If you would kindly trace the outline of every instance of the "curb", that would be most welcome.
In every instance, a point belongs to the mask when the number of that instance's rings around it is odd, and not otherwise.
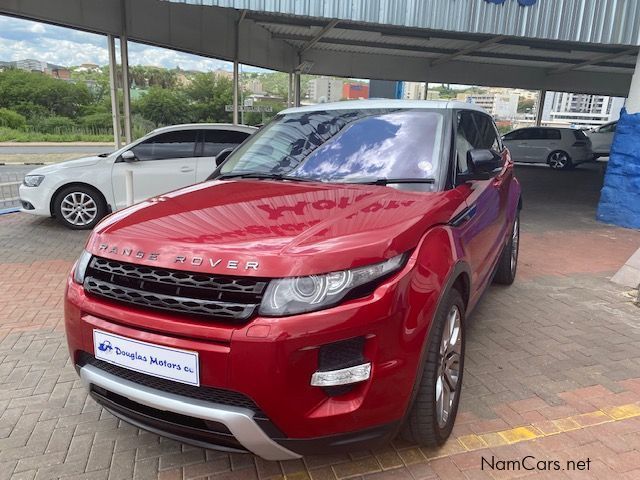
[[[15,213],[20,211],[20,208],[18,207],[12,207],[10,208],[0,209],[0,215]]]
[[[0,162],[0,166],[40,166],[53,164],[56,162],[8,162],[10,163],[4,162]]]

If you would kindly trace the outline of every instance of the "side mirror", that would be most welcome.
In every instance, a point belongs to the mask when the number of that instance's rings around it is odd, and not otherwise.
[[[494,151],[490,149],[475,149],[467,152],[467,156],[468,164],[472,170],[472,172],[477,174],[490,173],[502,166],[502,157]]]
[[[215,161],[216,167],[219,167],[228,157],[235,149],[233,148],[228,148],[223,150],[215,157]]]
[[[457,175],[457,185],[462,184],[468,181],[477,180],[488,180],[494,175],[494,171],[503,165],[502,157],[496,152],[490,149],[475,149],[467,152],[467,161],[470,171],[467,173]]]
[[[139,160],[138,159],[132,150],[127,150],[129,151],[126,151],[121,154],[121,158],[126,162],[129,163],[136,162]]]

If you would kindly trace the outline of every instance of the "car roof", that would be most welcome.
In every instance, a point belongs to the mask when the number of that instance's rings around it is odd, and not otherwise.
[[[259,129],[255,127],[246,125],[237,125],[226,123],[193,123],[189,124],[180,124],[162,127],[156,129],[149,133],[157,133],[184,130],[200,129],[211,130],[226,130],[239,131],[247,133],[253,133]]]
[[[475,104],[460,101],[438,100],[411,100],[389,99],[370,99],[366,100],[357,100],[323,103],[313,105],[291,108],[281,111],[280,114],[301,113],[319,111],[350,110],[379,109],[401,108],[404,109],[439,109],[446,110],[457,109],[472,110],[487,113],[484,109]]]

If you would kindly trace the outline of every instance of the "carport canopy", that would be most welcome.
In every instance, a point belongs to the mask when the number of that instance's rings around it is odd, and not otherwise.
[[[624,96],[628,95],[640,43],[640,2],[609,0],[540,0],[530,6],[523,6],[516,0],[507,0],[501,4],[480,0],[325,0],[319,1],[263,0],[58,0],[51,2],[33,0],[0,0],[0,13],[98,33],[123,37],[129,40],[280,71],[331,75],[356,78],[454,83]]]

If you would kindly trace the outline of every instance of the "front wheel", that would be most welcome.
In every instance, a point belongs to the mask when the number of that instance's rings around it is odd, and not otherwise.
[[[80,185],[66,187],[57,194],[53,206],[56,219],[63,225],[68,228],[78,230],[91,229],[107,214],[107,209],[104,201],[101,195],[95,189],[85,186]]]
[[[563,151],[554,151],[549,155],[548,159],[548,163],[551,168],[555,170],[567,170],[573,168],[574,166],[569,154]]]
[[[510,285],[514,282],[516,275],[518,260],[519,249],[520,239],[519,241],[520,225],[519,214],[516,214],[516,216],[508,243],[505,246],[499,260],[494,280],[495,283],[506,285]]]
[[[460,397],[464,362],[465,342],[465,306],[461,295],[456,289],[452,289],[447,294],[437,312],[428,341],[426,356],[421,375],[419,376],[414,402],[410,409],[403,430],[403,436],[406,440],[430,447],[441,445],[450,435],[456,418]]]

